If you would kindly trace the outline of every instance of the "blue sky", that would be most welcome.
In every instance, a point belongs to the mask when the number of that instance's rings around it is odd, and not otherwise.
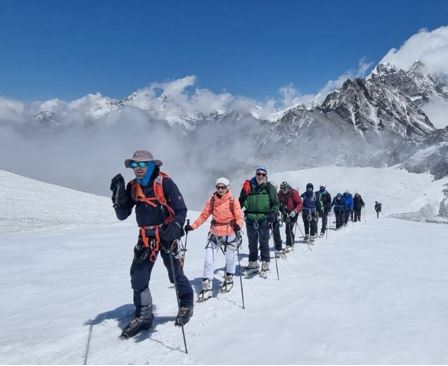
[[[291,84],[302,93],[313,93],[348,70],[356,70],[359,60],[376,63],[393,47],[397,48],[421,28],[433,29],[447,24],[448,1],[296,1],[258,1],[210,0],[180,1],[44,0],[37,1],[11,0],[0,0],[0,96],[26,101],[56,98],[71,100],[97,91],[111,97],[120,98],[155,81],[173,80],[188,75],[197,75],[197,86],[217,92],[225,90],[235,95],[242,95],[260,100],[277,94],[280,87]]]

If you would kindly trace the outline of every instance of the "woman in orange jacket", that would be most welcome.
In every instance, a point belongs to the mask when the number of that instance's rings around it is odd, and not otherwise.
[[[237,257],[237,248],[241,243],[241,228],[243,224],[243,214],[238,199],[235,199],[229,189],[230,183],[227,178],[221,177],[216,182],[216,191],[211,198],[208,199],[202,212],[193,224],[184,226],[186,232],[196,229],[207,220],[209,216],[213,216],[208,237],[204,267],[202,288],[198,301],[204,301],[211,297],[212,293],[212,285],[214,265],[214,260],[220,249],[223,251],[226,261],[226,274],[220,291],[229,292],[233,286],[233,277],[235,272]]]

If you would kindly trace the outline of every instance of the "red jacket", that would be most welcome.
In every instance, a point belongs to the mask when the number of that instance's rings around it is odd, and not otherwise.
[[[278,194],[278,196],[280,203],[280,207],[281,211],[289,213],[290,212],[294,210],[297,214],[298,213],[302,210],[303,203],[298,191],[291,188],[287,193],[283,193],[281,190]]]

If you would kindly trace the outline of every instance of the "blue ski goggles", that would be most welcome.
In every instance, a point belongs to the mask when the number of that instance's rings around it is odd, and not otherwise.
[[[143,168],[147,167],[149,162],[137,162],[133,161],[128,165],[132,168],[136,168],[138,167]]]

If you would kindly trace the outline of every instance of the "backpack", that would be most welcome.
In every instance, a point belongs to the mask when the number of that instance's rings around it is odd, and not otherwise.
[[[164,224],[169,223],[173,221],[175,215],[174,211],[167,201],[163,189],[163,179],[170,177],[165,173],[159,172],[158,176],[154,179],[153,183],[153,187],[154,197],[146,197],[141,186],[137,182],[135,178],[131,183],[132,185],[132,196],[136,201],[145,203],[150,206],[157,207],[157,204],[153,201],[157,201],[161,205],[167,209],[168,213],[167,219],[165,219]]]

